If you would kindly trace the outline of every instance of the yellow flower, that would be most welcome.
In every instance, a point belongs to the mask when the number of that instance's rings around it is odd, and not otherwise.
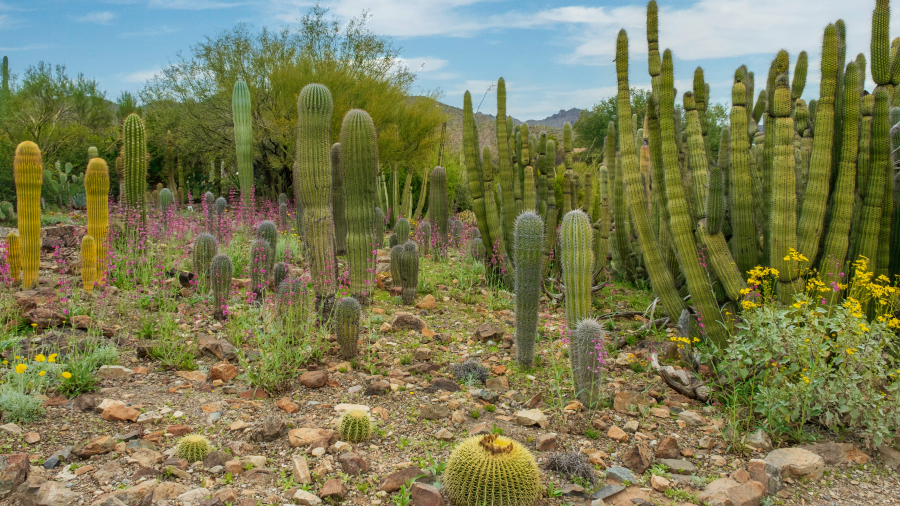
[[[66,371],[67,372],[63,372],[62,375],[63,378],[68,379],[72,377],[72,375],[70,372]]]
[[[47,359],[46,358],[43,354],[39,354],[33,359],[37,362],[43,362]]]
[[[39,374],[39,376],[44,376],[46,373],[46,371],[40,371]]]
[[[53,354],[51,354],[48,359],[48,362],[52,363],[56,362],[56,357],[59,355],[55,353]]]
[[[37,323],[32,323],[31,325],[32,327],[36,327],[37,325]]]
[[[19,374],[20,374],[24,373],[27,368],[27,365],[23,364],[19,364],[15,367],[15,371]]]

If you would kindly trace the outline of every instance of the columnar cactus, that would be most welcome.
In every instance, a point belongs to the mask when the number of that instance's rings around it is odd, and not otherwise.
[[[397,235],[399,245],[400,244],[405,244],[409,239],[410,230],[410,226],[409,221],[405,218],[401,218],[396,221],[393,231],[393,234]]]
[[[413,241],[408,241],[402,246],[403,250],[399,258],[400,262],[399,271],[402,289],[402,299],[403,303],[409,305],[414,303],[417,294],[417,290],[419,269],[419,257],[416,245]]]
[[[542,271],[544,278],[548,275],[556,246],[557,240],[558,215],[553,188],[553,180],[552,173],[548,173],[548,184],[549,188],[547,194],[548,202],[546,215],[547,219],[545,226],[545,234],[544,257],[542,265]],[[556,147],[555,141],[549,139],[547,142],[548,164],[552,166],[552,159],[555,157]],[[556,258],[557,263],[559,258]]]
[[[81,244],[81,258],[82,262],[81,271],[83,287],[85,291],[92,292],[95,286],[98,282],[97,261],[96,254],[97,250],[97,246],[93,237],[89,235],[85,235],[82,239]]]
[[[216,235],[220,243],[223,239],[224,227],[224,214],[227,207],[227,202],[224,197],[220,197],[215,200],[216,222]]]
[[[251,205],[254,179],[253,168],[252,130],[251,111],[251,100],[249,88],[244,80],[237,80],[234,85],[232,102],[234,130],[238,171],[238,178],[242,197],[246,206]]]
[[[119,204],[127,202],[126,195],[126,189],[127,185],[125,180],[124,163],[124,159],[122,155],[118,155],[116,159],[115,164],[115,170],[117,175],[119,188]]]
[[[890,239],[880,237],[881,228],[882,208],[884,197],[884,187],[888,186],[885,180],[885,166],[890,164],[889,155],[890,148],[889,143],[889,95],[885,87],[878,87],[875,92],[871,137],[872,149],[872,159],[871,170],[867,180],[868,184],[862,206],[859,225],[859,237],[856,251],[857,257],[862,256],[867,258],[869,270],[874,272],[881,267],[877,265],[879,241]]]
[[[518,170],[511,165],[511,157],[509,143],[510,132],[507,132],[506,95],[505,80],[501,77],[497,84],[497,105],[496,128],[498,159],[498,174],[503,202],[503,226],[504,244],[511,246],[514,224],[516,217],[514,182],[514,178],[518,177]],[[523,152],[528,143],[527,124],[522,124],[522,144]],[[523,155],[519,160],[519,165],[523,168],[530,163],[521,159],[527,156]],[[486,174],[483,177],[485,181],[489,179]],[[524,178],[520,178],[520,185],[524,182]],[[437,221],[439,228],[441,222]],[[510,254],[511,250],[504,253]]]
[[[436,254],[438,257],[442,256],[446,253],[448,246],[448,225],[449,211],[447,197],[447,181],[446,170],[440,166],[436,166],[431,172],[431,186],[429,207],[430,219],[435,225],[437,234],[436,243]],[[483,204],[489,215],[496,212],[496,206],[492,210],[488,210],[488,202],[493,206],[493,199],[486,199]],[[487,186],[486,193],[492,196],[494,192]]]
[[[210,278],[210,266],[212,259],[217,255],[218,242],[214,236],[208,233],[203,233],[196,238],[193,247],[193,266],[194,272],[199,281],[200,288],[205,290],[209,286]]]
[[[430,222],[423,222],[418,225],[418,230],[421,237],[421,243],[423,255],[428,255],[430,250],[432,238],[432,228]]]
[[[731,243],[733,255],[739,271],[744,275],[758,264],[757,232],[753,208],[754,204],[751,179],[750,156],[750,147],[747,135],[746,88],[742,81],[737,81],[732,88],[732,106],[730,119],[731,151],[731,188],[729,188],[729,198],[731,205],[731,217],[733,234]]]
[[[233,265],[229,256],[224,254],[217,254],[210,263],[209,272],[210,283],[213,295],[213,302],[214,316],[221,320],[226,318],[227,304],[230,298],[233,270]]]
[[[342,255],[347,253],[347,223],[345,215],[345,196],[343,172],[341,162],[341,143],[332,144],[331,153],[332,183],[333,187],[332,196],[332,211],[334,218],[335,230],[334,228],[335,240],[335,254]],[[374,187],[374,178],[372,182],[373,189]]]
[[[358,342],[359,326],[361,311],[361,307],[358,301],[352,297],[343,297],[338,300],[335,308],[336,334],[341,356],[344,360],[350,360],[358,355]]]
[[[479,262],[484,262],[486,259],[486,249],[481,237],[477,237],[469,240],[469,255],[474,259]]]
[[[559,255],[561,263],[563,284],[565,288],[566,318],[570,327],[590,316],[591,304],[591,285],[594,259],[593,254],[593,231],[588,216],[580,210],[573,210],[564,216],[560,229],[560,236]]]
[[[262,239],[268,242],[272,249],[273,253],[277,253],[278,233],[278,229],[274,222],[266,220],[259,223],[256,232],[257,239]],[[273,259],[272,266],[274,263],[274,256]]]
[[[702,125],[694,94],[689,91],[684,94],[683,101],[686,123],[686,132],[688,148],[689,167],[691,176],[692,190],[689,198],[691,217],[694,222],[705,217],[705,204],[709,189],[709,164],[704,146],[704,140],[702,134]]]
[[[448,227],[451,238],[452,239],[451,243],[456,247],[460,247],[462,243],[464,227],[463,223],[459,219],[455,217],[451,217],[448,221]]]
[[[709,182],[708,193],[705,202],[705,213],[707,221],[707,227],[710,234],[717,234],[722,232],[725,221],[725,182],[723,172],[720,167],[714,165],[709,167]]]
[[[490,150],[485,146],[486,155],[480,151],[477,128],[473,112],[471,95],[468,91],[464,94],[463,113],[463,150],[470,193],[473,200],[473,208],[481,235],[486,247],[490,247],[496,239],[502,245],[502,236],[499,219],[495,220],[491,219],[491,208],[488,204],[489,197],[491,204],[495,206],[495,200],[493,196],[493,170],[482,170],[484,160],[490,161]],[[434,197],[430,195],[429,207],[432,220],[434,220],[433,209]],[[435,190],[432,186],[431,195]],[[444,181],[447,176],[444,171]],[[437,231],[440,236],[440,226]],[[496,215],[496,206],[493,211]]]
[[[18,230],[21,235],[22,269],[22,285],[24,289],[32,289],[37,281],[39,272],[41,240],[40,236],[41,210],[40,204],[41,186],[43,182],[43,172],[40,148],[34,143],[30,141],[24,141],[17,146],[13,168],[13,172],[16,188],[18,211]]]
[[[88,164],[85,175],[85,188],[87,200],[87,212],[88,218],[87,233],[95,239],[97,264],[96,269],[99,281],[105,276],[108,240],[109,215],[108,197],[110,186],[108,167],[105,160],[95,157]]]
[[[146,224],[146,206],[144,195],[147,188],[147,153],[144,122],[137,114],[131,113],[125,120],[123,126],[123,166],[126,189],[126,201],[128,206],[132,211],[140,213],[142,222]]]
[[[391,247],[390,252],[390,261],[391,275],[393,286],[402,286],[402,276],[400,268],[401,266],[401,256],[404,250],[404,246],[402,245],[398,244]]]
[[[6,239],[7,245],[7,263],[9,267],[13,283],[17,283],[21,279],[22,273],[22,247],[19,234],[14,231],[10,231],[7,235]]]
[[[330,313],[336,288],[336,262],[333,237],[334,223],[331,204],[332,184],[332,173],[330,165],[330,130],[333,104],[330,91],[322,84],[308,84],[302,89],[298,99],[298,128],[296,166],[294,173],[295,200],[303,203],[303,224],[302,231],[310,253],[310,273],[323,314]]]
[[[795,193],[795,163],[793,143],[794,133],[793,119],[789,116],[791,108],[790,91],[786,75],[780,75],[776,81],[773,107],[775,130],[774,156],[771,180],[770,233],[769,255],[770,265],[779,272],[778,287],[778,295],[783,304],[792,302],[795,289],[794,282],[799,274],[797,262],[786,256],[791,249],[797,250],[798,238],[797,213]],[[809,188],[807,194],[806,201],[815,198]],[[826,174],[831,174],[829,165]]]
[[[269,242],[264,239],[257,239],[253,244],[251,250],[251,288],[256,295],[258,300],[262,300],[267,283],[270,270],[270,264],[274,264],[274,251]]]
[[[606,335],[596,320],[587,318],[578,322],[571,336],[569,353],[572,371],[575,394],[579,401],[590,409],[594,409],[598,407],[601,397],[601,369],[605,364]]]
[[[286,279],[289,272],[289,266],[284,262],[279,262],[274,265],[273,271],[273,283],[276,288]]]
[[[175,197],[171,190],[164,188],[159,192],[159,206],[163,224],[164,230],[168,231],[168,219],[173,210],[173,205],[175,201]]]
[[[515,221],[514,240],[515,289],[516,297],[516,319],[515,334],[518,363],[525,368],[530,368],[533,364],[535,342],[537,338],[537,329],[542,280],[541,266],[543,257],[544,237],[544,222],[534,211],[525,211]]]
[[[374,211],[375,218],[374,223],[375,232],[374,235],[374,244],[376,249],[382,248],[384,244],[384,235],[385,215],[383,211],[380,207],[376,207]]]
[[[206,192],[203,197],[203,206],[206,212],[207,226],[207,232],[212,234],[215,233],[215,202],[216,198],[212,192]]]

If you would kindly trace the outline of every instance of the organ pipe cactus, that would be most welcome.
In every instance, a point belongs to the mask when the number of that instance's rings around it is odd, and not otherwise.
[[[340,348],[340,354],[343,359],[348,360],[355,358],[358,354],[358,342],[359,326],[361,311],[361,307],[358,301],[352,297],[343,297],[338,300],[335,307],[335,319],[336,323],[335,327],[338,344]]]
[[[201,289],[205,289],[209,286],[210,276],[210,264],[213,258],[217,253],[218,243],[214,236],[208,233],[203,233],[196,238],[193,247],[193,269],[199,280]]]
[[[750,158],[750,147],[747,135],[746,89],[743,83],[739,81],[734,84],[732,91],[732,106],[730,119],[731,151],[731,186],[729,193],[731,203],[732,239],[732,253],[740,273],[746,273],[758,264],[757,233],[753,207],[754,205],[751,179]]]
[[[13,283],[17,283],[21,279],[22,271],[22,247],[19,234],[15,231],[11,231],[7,234],[6,241],[7,264],[8,264]]]
[[[879,241],[886,238],[880,237],[884,187],[888,185],[885,179],[885,166],[889,166],[890,162],[889,157],[889,95],[885,87],[879,87],[875,92],[871,137],[872,149],[872,159],[871,170],[867,180],[867,187],[862,206],[859,227],[859,235],[857,247],[857,257],[866,257],[868,261],[869,271],[876,272],[878,256]]]
[[[375,229],[375,233],[374,237],[375,247],[379,249],[383,247],[384,243],[384,235],[385,215],[380,207],[375,207],[375,224],[374,222]]]
[[[493,170],[482,170],[483,160],[479,152],[477,127],[473,112],[471,94],[467,90],[464,95],[463,112],[463,149],[470,192],[473,200],[473,209],[476,216],[479,229],[486,248],[491,248],[495,242],[502,248],[504,247],[500,224],[499,215],[494,219],[497,213],[493,190]],[[435,221],[433,206],[433,201],[430,201],[430,210],[432,221],[438,226],[439,240],[440,242],[440,222]],[[488,271],[489,276],[495,275],[496,271],[492,269]],[[484,156],[484,160],[490,160],[489,153],[486,148],[486,152],[488,156]]]
[[[18,212],[18,230],[21,237],[21,251],[22,285],[24,289],[32,289],[37,282],[39,270],[41,240],[40,236],[41,216],[40,198],[43,179],[43,171],[40,148],[34,143],[30,141],[24,141],[17,146],[13,166],[13,172],[16,189]]]
[[[552,188],[553,179],[548,177],[548,185],[552,187],[548,189],[547,196],[548,202],[546,215],[547,219],[545,226],[545,233],[544,256],[542,267],[543,278],[548,275],[553,258],[557,240],[558,215],[556,206],[554,192]],[[556,148],[555,140],[547,140],[547,156],[552,159],[555,156]],[[553,162],[548,162],[551,166]]]
[[[333,185],[332,196],[332,211],[334,218],[334,226],[335,254],[342,255],[347,253],[347,222],[345,214],[345,185],[341,160],[341,143],[334,143],[331,148],[332,185]],[[370,185],[374,191],[374,179],[373,177]]]
[[[402,246],[403,250],[399,258],[400,262],[399,271],[402,289],[402,299],[403,303],[409,305],[414,303],[417,294],[417,290],[419,269],[419,257],[416,245],[413,241],[408,241]]]
[[[705,204],[706,210],[707,228],[710,234],[717,234],[722,232],[725,220],[725,193],[724,195],[725,184],[723,172],[721,168],[717,166],[711,166],[709,170],[709,186]]]
[[[793,121],[790,116],[791,105],[790,92],[786,75],[781,75],[776,82],[773,111],[775,128],[774,158],[771,178],[772,182],[769,227],[770,232],[769,255],[770,265],[778,271],[778,296],[782,303],[788,303],[792,300],[795,289],[794,282],[798,275],[798,263],[790,256],[786,256],[790,250],[797,250],[798,237],[797,232],[797,214],[795,192],[795,163],[793,143],[794,133]],[[808,190],[806,200],[815,198]],[[830,166],[826,169],[826,175],[830,173]]]
[[[234,132],[238,172],[238,177],[240,188],[245,207],[251,205],[254,179],[253,172],[252,128],[251,115],[251,100],[249,88],[244,80],[237,80],[234,85],[232,101]]]
[[[209,277],[213,295],[213,302],[214,316],[221,320],[226,318],[227,308],[227,304],[230,297],[233,271],[233,265],[229,256],[222,254],[217,254],[210,263],[209,272]]]
[[[705,217],[705,204],[709,190],[709,165],[704,146],[704,140],[702,134],[702,125],[694,94],[689,91],[684,94],[683,104],[685,113],[687,142],[689,149],[689,165],[692,192],[690,198],[690,206],[691,217],[694,222]]]
[[[544,242],[544,223],[540,216],[532,211],[526,211],[516,219],[514,234],[515,294],[516,292],[516,318],[515,335],[518,363],[525,368],[530,368],[533,364],[535,343],[537,336],[537,330],[542,277],[541,270]]]
[[[296,200],[303,203],[303,222],[302,231],[310,253],[310,272],[320,307],[325,315],[330,312],[336,288],[336,262],[333,237],[334,225],[331,202],[332,184],[332,174],[330,164],[330,130],[333,104],[330,91],[322,84],[308,84],[302,89],[298,99],[298,126],[296,166],[294,181]]]
[[[95,239],[96,249],[96,269],[98,280],[102,280],[106,271],[109,221],[108,217],[109,213],[108,198],[110,186],[108,166],[105,160],[94,157],[88,164],[85,174],[85,188],[87,200],[87,233]]]
[[[96,242],[91,235],[86,235],[82,238],[81,245],[81,258],[82,262],[81,271],[83,286],[85,291],[92,292],[95,286],[98,282],[97,261],[96,255],[97,247]]]
[[[567,322],[571,326],[590,316],[591,302],[591,285],[594,259],[593,254],[593,231],[588,216],[580,210],[573,210],[564,216],[560,229],[560,239],[559,252],[565,296]]]
[[[872,17],[872,31],[870,47],[871,65],[871,71],[872,79],[876,85],[883,86],[891,84],[890,38],[889,30],[890,14],[890,9],[889,0],[876,0],[876,4]]]
[[[590,409],[597,408],[601,399],[600,369],[605,365],[604,357],[606,345],[606,335],[595,319],[586,318],[579,322],[572,333],[569,353],[573,377],[574,388],[576,396],[581,403]]]
[[[431,184],[429,210],[430,218],[436,229],[437,235],[435,243],[437,256],[442,257],[446,254],[449,245],[448,228],[449,209],[447,199],[447,177],[445,168],[437,165],[431,172]],[[492,207],[491,212],[496,213],[492,198],[484,200],[484,208]],[[494,192],[489,189],[487,193],[492,196]]]
[[[123,153],[124,175],[126,186],[126,203],[132,211],[139,212],[142,222],[146,224],[146,206],[144,195],[147,185],[146,179],[147,173],[147,153],[144,123],[137,114],[132,113],[127,116],[123,125]]]

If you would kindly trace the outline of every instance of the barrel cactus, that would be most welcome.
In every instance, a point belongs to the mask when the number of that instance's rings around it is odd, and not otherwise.
[[[361,311],[361,307],[358,301],[352,297],[343,297],[337,301],[335,309],[336,330],[337,340],[340,350],[341,357],[347,360],[354,358],[358,355],[358,344],[359,326]]]
[[[389,238],[389,246],[392,248],[396,246],[401,245],[399,241],[399,236],[394,233],[393,232]]]
[[[349,410],[342,415],[339,422],[339,432],[341,440],[353,443],[357,443],[368,440],[371,436],[372,428],[372,424],[368,414],[364,411],[360,410]]]
[[[190,434],[182,438],[177,445],[175,454],[179,458],[186,459],[189,463],[203,461],[212,450],[209,440],[204,436],[196,434]]]
[[[96,265],[98,280],[102,280],[106,270],[106,265],[109,223],[108,217],[109,213],[108,198],[110,186],[108,166],[105,160],[95,157],[88,164],[85,176],[85,188],[87,199],[87,212],[88,216],[87,233],[95,239],[96,245]]]
[[[482,239],[483,238],[477,237],[469,240],[469,255],[475,260],[482,263],[486,261],[486,249]]]
[[[288,265],[284,262],[278,262],[273,269],[273,276],[274,286],[277,288],[281,283],[286,278],[289,273],[289,269]]]
[[[210,265],[217,252],[218,243],[215,237],[208,233],[202,233],[195,240],[193,248],[193,266],[194,272],[198,279],[201,288],[205,289],[209,286],[210,276]]]
[[[401,218],[396,221],[393,231],[393,234],[397,236],[398,244],[405,244],[409,240],[410,230],[410,224],[406,218]]]
[[[576,396],[582,404],[590,408],[596,408],[601,398],[600,370],[605,364],[605,351],[606,345],[604,332],[596,320],[589,318],[579,321],[572,334],[569,352]]]
[[[535,343],[537,338],[537,331],[539,308],[539,299],[541,292],[541,270],[544,242],[544,222],[534,211],[527,211],[518,216],[515,223],[514,238],[516,313],[515,337],[517,350],[517,360],[522,367],[529,368],[533,365]]]
[[[269,259],[268,269],[270,270],[274,265],[275,254],[277,253],[278,229],[274,222],[267,220],[265,220],[258,225],[256,233],[257,239],[262,239],[268,242],[272,249],[272,253],[273,253]]]
[[[400,257],[400,265],[399,271],[402,289],[402,299],[403,303],[408,305],[414,303],[417,293],[419,266],[419,256],[417,251],[416,244],[412,241],[407,241],[403,246],[403,251]]]
[[[97,250],[97,245],[95,240],[91,235],[86,235],[82,238],[81,245],[81,256],[82,264],[81,271],[84,290],[89,292],[93,291],[95,285],[98,281],[96,256]]]
[[[15,155],[13,169],[18,205],[18,229],[21,239],[22,285],[24,289],[32,289],[37,281],[39,272],[41,240],[40,236],[41,218],[40,196],[43,179],[43,171],[40,148],[34,143],[30,141],[24,141],[18,145]]]
[[[231,294],[231,288],[233,272],[233,265],[229,256],[224,254],[217,254],[210,263],[209,272],[210,284],[212,288],[214,309],[214,316],[218,319],[225,319],[227,312],[227,304]]]
[[[220,197],[215,201],[216,221],[216,234],[219,241],[222,242],[223,238],[224,226],[224,214],[227,207],[227,201],[224,197]]]
[[[465,440],[453,450],[447,462],[443,478],[444,487],[451,503],[456,506],[480,506],[487,504],[498,506],[531,506],[541,497],[543,490],[540,479],[540,472],[534,458],[528,450],[516,441],[501,435],[488,434],[475,436]]]

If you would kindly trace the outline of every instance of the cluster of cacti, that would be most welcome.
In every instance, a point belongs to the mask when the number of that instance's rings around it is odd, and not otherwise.
[[[252,130],[251,115],[251,100],[249,88],[244,80],[237,80],[234,85],[232,103],[235,142],[239,181],[241,194],[245,205],[250,205],[252,198],[252,193],[254,180],[253,167]]]
[[[81,246],[81,258],[82,264],[81,269],[82,281],[84,290],[89,292],[93,291],[94,286],[98,283],[97,260],[97,243],[91,235],[86,235],[82,237]]]
[[[87,234],[93,237],[96,242],[96,272],[99,281],[105,275],[108,243],[109,215],[108,197],[110,186],[108,166],[105,160],[95,157],[88,162],[84,180],[87,199]]]
[[[212,289],[213,299],[214,316],[219,319],[223,319],[226,317],[227,303],[230,297],[233,272],[233,265],[229,256],[224,254],[217,254],[211,261],[209,267],[209,282]]]
[[[21,239],[21,251],[22,285],[24,289],[30,289],[37,283],[40,260],[41,240],[40,236],[41,218],[41,208],[40,199],[43,174],[40,148],[34,143],[30,141],[24,141],[17,146],[14,161],[13,170],[18,206],[18,229]]]
[[[358,344],[359,326],[361,311],[361,307],[358,301],[352,297],[342,297],[336,302],[335,309],[335,328],[337,340],[340,350],[341,357],[348,360],[358,356]]]
[[[544,237],[544,223],[540,216],[533,211],[525,211],[516,218],[514,233],[515,286],[516,298],[516,317],[515,338],[518,364],[528,369],[533,365],[535,343],[537,338],[537,331],[542,279],[541,266],[543,257]]]
[[[408,241],[402,246],[403,250],[399,255],[399,267],[398,271],[400,278],[400,285],[402,288],[402,299],[403,303],[408,305],[414,303],[417,292],[419,268],[419,256],[416,245],[413,241]]]
[[[543,489],[536,461],[529,451],[516,441],[501,435],[488,434],[474,436],[465,440],[455,448],[448,459],[443,478],[444,489],[451,503],[456,506],[480,506],[486,504],[498,506],[531,506],[541,497]]]
[[[372,430],[372,424],[367,412],[360,410],[348,410],[341,417],[338,426],[338,432],[342,441],[346,441],[352,443],[357,443],[368,440],[371,436]],[[358,303],[355,310],[359,311]]]
[[[199,282],[200,288],[205,290],[209,286],[210,276],[210,266],[212,259],[217,255],[218,243],[215,237],[208,233],[203,233],[196,238],[193,247],[192,256],[194,273],[197,277]]]
[[[212,446],[207,438],[198,434],[190,434],[181,438],[177,444],[175,453],[176,457],[185,459],[190,463],[203,461],[212,450]]]
[[[146,223],[146,205],[144,197],[147,186],[146,178],[147,174],[147,152],[144,123],[138,114],[131,113],[126,117],[122,129],[123,174],[126,188],[125,192],[126,202],[129,208],[140,214],[142,222]]]

